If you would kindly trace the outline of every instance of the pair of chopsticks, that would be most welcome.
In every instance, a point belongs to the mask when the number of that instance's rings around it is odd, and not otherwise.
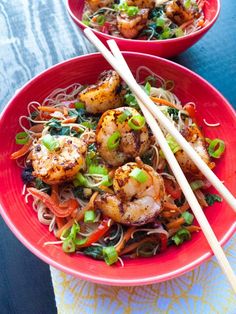
[[[112,53],[105,47],[92,31],[92,30],[88,28],[83,31],[88,38],[96,47],[127,84],[135,96],[146,120],[160,146],[171,169],[185,196],[203,232],[223,271],[227,277],[235,293],[236,293],[236,277],[222,249],[195,196],[182,170],[170,148],[165,138],[159,125],[160,124],[171,134],[200,170],[232,208],[236,211],[236,200],[230,192],[210,169],[185,139],[152,101],[149,97],[137,83],[115,41],[113,40],[108,40],[107,43],[111,49]]]

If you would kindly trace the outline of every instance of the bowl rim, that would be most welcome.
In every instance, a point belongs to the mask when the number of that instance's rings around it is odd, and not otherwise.
[[[113,279],[104,277],[101,275],[93,275],[75,270],[61,264],[50,257],[47,254],[40,251],[26,238],[22,235],[20,231],[12,222],[7,213],[7,210],[3,208],[0,200],[0,213],[5,222],[16,237],[23,245],[44,262],[66,273],[82,279],[101,284],[117,286],[138,286],[157,283],[172,279],[192,270],[214,255],[210,247],[209,250],[198,258],[178,269],[161,275],[155,275],[140,279]],[[158,60],[173,67],[177,70],[181,70],[187,72],[194,78],[200,81],[215,92],[218,97],[219,96],[234,116],[236,121],[236,113],[230,104],[222,94],[218,90],[199,75],[190,70],[185,67],[167,59],[147,54],[132,52],[126,52],[125,50],[124,55],[129,55],[146,56],[144,57]],[[19,92],[21,92],[39,78],[47,73],[68,63],[74,62],[77,60],[89,58],[93,56],[101,56],[101,53],[92,53],[90,54],[78,56],[61,62],[41,72],[27,82],[19,89],[17,91],[9,101],[0,115],[0,121],[6,113],[12,102],[17,96]],[[236,221],[232,221],[232,224],[227,231],[219,241],[222,246],[232,237],[236,230]]]
[[[147,41],[149,40],[129,39],[121,37],[117,37],[112,35],[106,34],[91,28],[95,34],[105,37],[108,41],[108,39],[120,40],[129,43],[135,42],[136,43],[143,44],[144,42],[149,44],[154,43],[171,43],[180,42],[185,40],[189,38],[193,38],[198,35],[202,35],[212,27],[218,18],[221,9],[221,5],[220,0],[216,0],[217,5],[217,9],[215,15],[211,21],[200,29],[192,33],[177,38],[173,38],[162,40],[161,39],[157,40],[153,40]],[[89,27],[84,24],[73,12],[70,5],[71,0],[66,0],[66,6],[67,10],[74,21],[75,21],[84,29]]]

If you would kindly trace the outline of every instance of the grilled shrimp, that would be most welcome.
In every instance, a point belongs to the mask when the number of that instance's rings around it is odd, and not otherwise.
[[[150,166],[143,164],[141,166],[134,162],[130,162],[120,167],[115,171],[113,185],[115,194],[114,195],[106,193],[97,197],[95,201],[95,206],[102,211],[104,215],[109,217],[116,222],[128,225],[142,225],[154,220],[162,209],[162,203],[164,196],[164,184],[161,176]],[[134,177],[130,176],[132,171],[138,167],[146,177],[146,181],[142,183],[138,182]]]
[[[154,8],[155,6],[155,0],[126,0],[127,5],[130,6],[138,6],[140,8]]]
[[[120,106],[122,102],[122,97],[120,92],[121,90],[121,80],[119,76],[115,71],[111,70],[102,72],[97,82],[95,85],[91,85],[86,88],[81,92],[80,92],[78,96],[79,100],[85,104],[86,111],[94,114],[98,113],[102,113],[109,109],[115,108]]]
[[[123,36],[130,39],[136,37],[139,33],[146,25],[148,18],[149,9],[142,9],[133,17],[131,17],[127,14],[123,12],[119,12],[121,13],[117,16],[117,25],[118,29],[122,35]]]
[[[58,148],[52,151],[48,150],[42,142],[42,138],[38,140],[34,147],[32,151],[32,165],[34,170],[33,175],[39,178],[43,181],[48,184],[57,184],[72,180],[76,173],[81,169],[85,168],[85,156],[87,149],[86,144],[81,140],[77,138],[69,136],[52,136],[58,142]]]
[[[195,17],[198,17],[199,13],[199,11],[197,7],[195,8],[186,9],[183,4],[182,1],[178,0],[174,0],[167,3],[166,8],[166,14],[169,19],[173,22],[180,26],[181,25],[191,20]]]
[[[109,164],[113,166],[117,166],[121,165],[125,162],[132,158],[140,156],[148,149],[150,144],[149,137],[149,133],[146,124],[139,130],[134,130],[128,125],[128,120],[133,117],[139,115],[138,111],[136,109],[128,107],[121,107],[116,109],[106,111],[101,117],[97,126],[96,133],[96,142],[98,151],[103,159]],[[108,144],[108,139],[116,132],[119,136],[119,145],[113,149],[109,149]],[[128,112],[128,116],[125,120],[121,122],[119,117],[126,112]]]
[[[210,168],[214,168],[214,164],[211,160],[207,150],[206,145],[205,139],[201,131],[196,124],[192,124],[192,125],[185,128],[181,133],[192,146],[202,159]],[[188,156],[183,150],[180,150],[175,153],[175,156],[184,172],[192,176],[200,177],[204,176],[202,174],[192,161]]]
[[[109,6],[113,4],[114,2],[114,0],[86,0],[86,2],[89,8],[94,12],[98,10],[100,8]]]

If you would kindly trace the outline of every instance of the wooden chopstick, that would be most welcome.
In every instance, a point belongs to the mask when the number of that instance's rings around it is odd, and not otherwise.
[[[92,30],[88,28],[84,30],[85,34],[89,39],[97,48],[116,71],[129,86],[134,95],[136,95],[140,100],[148,109],[158,121],[173,137],[192,160],[195,164],[208,180],[212,184],[234,211],[236,211],[236,200],[229,190],[225,186],[195,151],[193,148],[179,132],[173,125],[170,121],[153,102],[149,97],[137,83],[135,79],[130,80],[126,75],[126,72],[123,68],[120,63],[101,42],[92,31]]]
[[[134,92],[141,109],[154,135],[157,139],[162,150],[189,204],[205,235],[207,240],[215,255],[223,271],[227,277],[235,293],[236,293],[236,277],[221,247],[196,198],[174,155],[166,141],[164,136],[158,124],[153,116],[142,102],[137,94]],[[123,73],[126,79],[126,83],[130,86],[130,84],[134,85],[138,85],[124,59],[115,41],[111,40],[107,42],[114,56],[107,49],[97,38],[88,28],[85,32],[87,37],[90,39],[105,57],[109,63],[113,66],[114,58],[117,66],[116,69],[119,74]],[[137,88],[133,88],[134,91]]]

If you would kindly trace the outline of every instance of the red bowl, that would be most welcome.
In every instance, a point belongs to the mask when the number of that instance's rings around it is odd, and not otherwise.
[[[203,9],[205,17],[207,21],[206,25],[201,29],[193,33],[183,37],[161,40],[145,41],[141,40],[129,39],[120,38],[108,35],[95,30],[94,31],[100,40],[106,45],[106,41],[110,39],[115,39],[121,51],[131,51],[151,54],[156,55],[163,57],[169,57],[177,55],[191,47],[194,44],[211,28],[216,21],[218,17],[220,10],[220,0],[208,0],[205,4]],[[81,22],[82,18],[83,11],[84,5],[85,0],[67,0],[67,9],[72,18],[77,25],[83,30],[88,27]]]
[[[27,114],[27,104],[34,100],[40,102],[53,90],[59,87],[65,87],[75,82],[79,82],[83,84],[92,83],[96,80],[100,72],[111,67],[100,54],[92,54],[71,59],[54,66],[31,80],[15,95],[6,107],[0,118],[0,145],[0,202],[1,208],[0,213],[9,227],[16,236],[28,249],[45,262],[63,271],[83,279],[89,280],[94,282],[112,285],[141,285],[159,282],[176,277],[196,267],[211,256],[212,252],[202,232],[193,235],[192,239],[180,247],[170,247],[166,252],[151,258],[140,258],[133,260],[125,260],[125,268],[118,265],[110,267],[101,261],[96,261],[85,256],[79,255],[72,256],[64,254],[60,246],[43,246],[44,241],[55,241],[54,235],[50,234],[46,226],[40,224],[30,204],[26,204],[21,193],[23,185],[20,175],[21,171],[14,161],[9,158],[10,154],[18,148],[15,142],[15,134],[20,131],[18,120],[20,115]],[[211,138],[218,137],[225,140],[227,149],[223,157],[217,164],[216,173],[229,189],[236,195],[235,175],[236,167],[235,145],[236,147],[235,132],[236,116],[234,110],[220,93],[199,76],[179,65],[167,60],[148,55],[126,52],[124,56],[133,72],[141,64],[150,68],[164,78],[175,81],[175,94],[184,102],[195,101],[200,124],[203,116],[209,123],[221,122],[220,127],[204,127],[206,135]],[[206,215],[220,243],[224,244],[233,234],[236,228],[236,216],[226,203],[222,202],[206,209]]]

